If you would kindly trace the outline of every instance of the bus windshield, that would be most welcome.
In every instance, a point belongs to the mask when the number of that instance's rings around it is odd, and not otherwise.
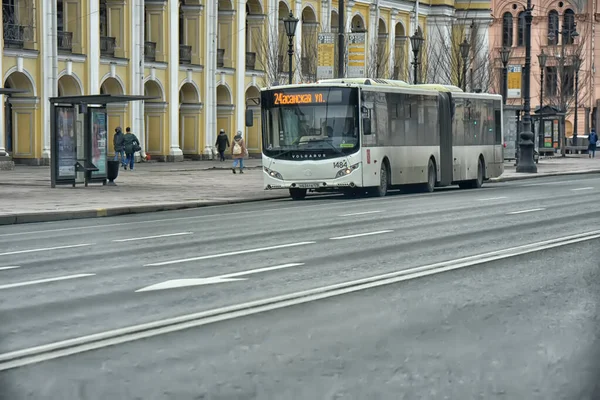
[[[347,88],[296,88],[290,89],[264,91],[261,103],[263,107],[263,150],[266,155],[272,157],[284,156],[291,153],[318,152],[325,157],[332,156],[336,157],[354,152],[359,148],[359,135],[357,89]]]

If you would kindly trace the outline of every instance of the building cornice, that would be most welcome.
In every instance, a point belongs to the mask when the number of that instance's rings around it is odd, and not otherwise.
[[[3,54],[4,56],[9,57],[18,57],[30,59],[37,59],[39,55],[39,51],[35,50],[21,49],[13,49],[5,48]]]

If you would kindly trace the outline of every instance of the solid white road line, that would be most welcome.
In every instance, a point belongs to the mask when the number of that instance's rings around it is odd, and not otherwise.
[[[205,278],[201,278],[181,279],[171,280],[148,286],[135,291],[138,292],[143,292],[161,290],[185,287],[213,284],[237,281],[243,280],[247,280],[247,278],[234,278],[236,277],[243,276],[270,271],[294,267],[304,265],[304,263],[290,263],[281,265],[250,270]]]
[[[154,263],[147,264],[143,266],[160,266],[176,264],[194,261],[204,260],[237,255],[253,253],[264,251],[273,250],[292,247],[300,246],[317,243],[313,241],[306,241],[308,242],[303,242],[286,244],[259,248],[236,251],[232,252],[209,255],[189,258],[169,261]]]
[[[345,236],[337,237],[330,238],[330,240],[340,240],[354,238],[366,236],[376,235],[381,234],[393,232],[393,230],[385,230],[381,231],[371,232],[357,234]]]
[[[193,232],[178,232],[180,233],[175,233],[159,235],[143,237],[113,240],[113,242],[126,242],[144,240],[145,240],[170,237],[178,236],[189,235],[193,234]]]
[[[489,201],[496,200],[505,199],[508,197],[504,196],[502,197],[496,197],[488,198],[476,199],[479,201]]]
[[[72,245],[60,246],[45,248],[32,249],[15,251],[10,252],[0,253],[0,257],[1,256],[30,253],[47,251],[64,249],[91,246],[91,244],[79,244],[75,245]]]
[[[592,190],[595,188],[593,187],[582,187],[584,188],[579,188],[569,189],[572,191],[579,191],[588,190]]]
[[[507,214],[512,215],[518,214],[529,213],[533,212],[542,211],[546,209],[544,208],[534,208],[536,209],[531,209],[516,211],[507,213]]]
[[[8,270],[13,269],[20,268],[20,266],[7,266],[3,267],[0,267],[0,271],[3,270]]]
[[[74,275],[43,279],[31,281],[15,283],[12,284],[0,285],[0,290],[32,285],[51,282],[67,280],[74,279],[91,276],[93,276],[96,274],[78,274]]]
[[[365,215],[369,214],[380,213],[384,211],[382,210],[378,210],[374,211],[369,211],[352,213],[339,215],[341,217],[356,216],[361,215]]]
[[[238,318],[342,295],[449,271],[487,263],[494,261],[600,238],[600,230],[596,230],[491,252],[394,272],[342,283],[264,299],[181,316],[113,330],[15,351],[8,353],[0,354],[0,371],[6,370],[107,347],[214,323]]]

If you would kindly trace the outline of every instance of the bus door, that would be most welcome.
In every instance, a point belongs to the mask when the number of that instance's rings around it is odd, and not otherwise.
[[[453,104],[451,94],[443,92],[439,94],[438,102],[439,118],[440,152],[440,161],[439,159],[440,173],[439,179],[442,186],[450,185],[453,180],[454,161],[453,146],[452,126]]]

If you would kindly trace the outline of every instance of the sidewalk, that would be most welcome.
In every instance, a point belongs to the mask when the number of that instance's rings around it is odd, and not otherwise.
[[[134,171],[120,170],[115,187],[92,184],[86,188],[82,184],[74,188],[68,186],[50,187],[50,171],[48,167],[16,166],[14,171],[0,171],[0,225],[30,222],[41,222],[70,219],[99,217],[158,211],[200,207],[214,205],[255,201],[288,197],[288,191],[264,191],[260,159],[251,159],[246,162],[247,169],[244,174],[231,174],[231,161],[186,161],[179,163],[137,163]],[[505,172],[502,177],[489,181],[496,182],[569,174],[600,173],[600,159],[590,159],[586,157],[573,156],[566,158],[541,159],[538,165],[538,174],[517,174],[512,162],[505,164]]]
[[[504,164],[504,172],[501,177],[490,179],[490,182],[501,182],[525,179],[539,178],[551,176],[596,173],[600,173],[600,156],[591,160],[587,155],[570,155],[566,157],[560,157],[542,158],[537,165],[538,172],[533,174],[525,173],[517,173],[513,162]]]

